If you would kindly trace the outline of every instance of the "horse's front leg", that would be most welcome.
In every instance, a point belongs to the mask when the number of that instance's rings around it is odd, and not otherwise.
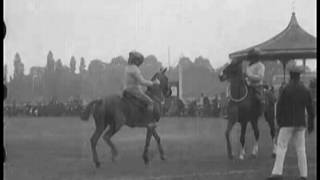
[[[95,131],[92,136],[90,140],[91,144],[91,149],[92,153],[93,161],[94,162],[96,167],[98,168],[100,167],[100,163],[96,149],[96,146],[99,139],[104,130],[104,129],[101,123],[102,121],[99,119],[94,121],[96,121],[96,127]]]
[[[157,143],[158,148],[160,155],[160,159],[162,160],[166,160],[165,156],[164,155],[164,151],[161,144],[161,140],[160,137],[157,132],[155,128],[153,128],[152,132],[153,136],[155,139]]]
[[[232,148],[232,146],[230,140],[230,133],[235,123],[236,122],[231,119],[229,119],[228,122],[227,127],[225,133],[226,143],[227,147],[227,151],[228,157],[229,159],[233,159]]]
[[[255,140],[253,147],[252,153],[252,157],[255,158],[256,158],[258,151],[258,145],[260,133],[259,134],[258,123],[258,118],[257,120],[251,121],[251,124],[254,132]]]
[[[243,160],[246,153],[245,152],[245,137],[247,125],[247,122],[241,122],[241,133],[240,137],[241,149],[239,157],[239,159]]]
[[[145,165],[148,165],[149,161],[148,150],[149,147],[152,134],[152,130],[153,131],[151,127],[147,127],[146,139],[145,144],[143,155],[143,158]]]

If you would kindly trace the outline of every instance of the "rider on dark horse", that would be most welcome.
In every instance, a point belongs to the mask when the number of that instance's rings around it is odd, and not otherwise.
[[[153,101],[143,90],[142,86],[148,87],[152,86],[156,84],[160,84],[159,80],[157,79],[154,81],[146,80],[143,76],[139,68],[143,63],[144,62],[144,58],[142,54],[134,51],[129,53],[128,65],[126,66],[125,71],[124,91],[128,92],[135,97],[143,102],[147,105],[147,113],[148,115],[152,115],[154,107],[153,106],[154,102]],[[153,123],[149,125],[154,125]]]
[[[254,90],[256,97],[259,101],[261,109],[261,113],[262,113],[264,103],[265,105],[263,94],[263,81],[265,70],[265,66],[259,59],[259,52],[257,49],[253,49],[248,52],[248,58],[247,58],[250,63],[249,64],[246,71],[246,79],[249,87],[252,87],[253,91]]]
[[[258,114],[262,114],[264,110],[265,102],[263,92],[263,82],[265,70],[265,66],[264,65],[259,59],[259,52],[257,49],[253,49],[248,52],[247,59],[249,62],[249,64],[246,70],[245,76],[246,82],[247,85],[252,89],[254,93],[255,99],[257,99],[260,107],[260,113]],[[232,102],[231,104],[230,100],[229,100],[227,108],[229,112],[230,111]],[[229,119],[230,118],[228,112],[227,115],[223,117],[227,119]],[[237,62],[232,62],[235,63],[239,63]]]

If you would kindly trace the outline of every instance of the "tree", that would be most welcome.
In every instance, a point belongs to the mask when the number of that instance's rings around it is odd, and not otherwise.
[[[105,68],[106,64],[100,60],[96,59],[94,60],[92,60],[89,65],[88,68],[89,73],[92,74],[98,74],[103,72]]]
[[[55,66],[54,81],[55,86],[54,89],[54,97],[55,97],[60,100],[67,98],[69,96],[70,96],[69,86],[71,85],[70,79],[70,72],[68,67],[63,65],[60,58],[55,62]]]
[[[63,65],[61,61],[61,59],[58,59],[55,63],[55,68],[56,66],[55,71],[56,72],[58,72],[62,70],[63,69]]]
[[[24,75],[24,65],[21,60],[19,53],[16,53],[14,59],[14,70],[13,79],[8,85],[9,89],[11,89],[9,95],[9,100],[11,96],[12,97],[13,97],[19,101],[20,100],[26,100],[30,98],[30,85],[31,83],[30,78]]]
[[[91,97],[96,97],[105,90],[101,87],[103,86],[105,81],[103,80],[108,76],[103,75],[105,73],[104,72],[106,64],[100,60],[96,59],[94,60],[92,60],[89,65],[88,68],[89,75],[88,80],[90,82],[91,94],[90,92]],[[101,77],[103,76],[103,78]]]
[[[211,71],[215,71],[214,70],[210,63],[209,59],[205,58],[204,58],[201,56],[200,56],[195,59],[194,65],[203,67],[207,68]]]
[[[216,68],[216,73],[219,74],[229,65],[229,63],[225,63],[220,67]]]
[[[48,73],[53,73],[55,68],[55,61],[53,55],[53,54],[50,50],[47,56],[47,64],[46,66]]]
[[[191,60],[190,59],[190,58],[184,56],[180,58],[179,61],[178,65],[182,65],[184,68],[188,68],[192,66],[193,64]]]
[[[154,55],[149,55],[146,57],[145,58],[143,65],[142,63],[141,70],[145,78],[150,79],[151,79],[154,74],[159,71],[162,66],[161,61],[160,63]]]
[[[55,62],[53,54],[51,51],[49,51],[47,57],[47,61],[45,69],[44,78],[44,96],[48,99],[52,98],[54,95],[56,86],[55,81]]]
[[[70,69],[73,74],[75,73],[76,67],[76,60],[74,56],[72,56],[70,60]]]
[[[85,72],[86,64],[85,63],[85,59],[82,57],[81,56],[79,68],[79,73],[82,74]]]
[[[147,55],[149,56],[145,57],[144,64],[145,65],[157,65],[159,63],[155,55]]]
[[[21,59],[19,53],[16,53],[14,59],[14,79],[17,78],[18,78],[18,79],[23,77],[24,73],[24,65],[21,61]]]
[[[32,89],[33,95],[38,96],[42,95],[43,87],[43,79],[45,71],[45,69],[44,67],[40,67],[34,66],[30,68],[30,72],[29,75],[32,80]]]
[[[110,64],[113,65],[126,65],[127,63],[127,62],[124,57],[120,56],[118,56],[116,57],[111,59],[111,60]]]

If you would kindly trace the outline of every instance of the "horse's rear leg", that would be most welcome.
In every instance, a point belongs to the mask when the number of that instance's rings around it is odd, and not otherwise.
[[[232,151],[232,147],[230,141],[230,133],[235,123],[235,122],[230,119],[228,121],[227,127],[225,133],[225,135],[227,147],[228,158],[231,159],[233,159]]]
[[[161,160],[165,160],[166,158],[165,159],[163,148],[162,148],[160,136],[158,134],[155,128],[154,128],[152,132],[153,133],[153,137],[154,137],[157,143],[158,147],[158,148],[160,155]]]
[[[247,125],[247,122],[241,122],[241,133],[240,137],[241,149],[239,157],[242,161],[243,160],[245,155],[245,137]]]
[[[108,144],[111,149],[112,157],[112,161],[115,162],[116,160],[117,155],[118,157],[118,152],[115,146],[111,140],[111,137],[121,128],[118,128],[116,129],[111,126],[110,127],[104,135],[103,138],[107,144]]]
[[[266,112],[265,114],[265,118],[268,124],[270,129],[270,133],[272,140],[273,144],[273,148],[272,157],[275,158],[276,152],[276,129],[274,120],[274,118],[275,120],[274,115],[268,115]],[[273,111],[272,113],[274,113]]]
[[[142,155],[145,165],[148,165],[149,161],[148,153],[148,149],[149,147],[152,134],[153,134],[152,131],[155,131],[151,128],[153,127],[147,127],[146,139],[145,144],[143,155],[143,157]]]
[[[259,144],[258,146],[259,136],[260,132],[259,134],[258,124],[258,120],[254,120],[256,121],[251,121],[251,125],[253,129],[255,138],[255,141],[253,147],[252,153],[252,157],[255,158],[257,156]]]
[[[108,144],[111,149],[112,157],[112,161],[115,162],[116,160],[117,155],[118,157],[118,152],[115,146],[111,140],[111,138],[114,134],[118,132],[123,125],[125,121],[125,119],[124,115],[120,112],[116,112],[113,121],[111,121],[112,123],[107,131],[104,135],[103,138],[107,144]]]
[[[100,167],[100,164],[96,150],[96,146],[99,139],[104,130],[104,127],[97,124],[96,123],[96,127],[95,131],[92,136],[90,140],[91,144],[92,155],[94,163],[97,168]]]

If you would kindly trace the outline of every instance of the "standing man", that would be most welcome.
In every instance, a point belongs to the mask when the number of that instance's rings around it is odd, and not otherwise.
[[[283,90],[286,85],[286,83],[284,82],[282,82],[280,87],[279,88],[278,93],[278,97],[280,97],[280,93],[281,94]]]
[[[283,179],[282,172],[283,174],[283,168],[284,160],[287,149],[288,144],[291,138],[293,139],[298,159],[298,165],[300,173],[300,180],[307,180],[307,164],[305,142],[305,131],[307,126],[309,134],[313,132],[314,126],[314,110],[312,107],[312,100],[310,91],[308,90],[300,80],[300,75],[303,71],[303,68],[295,66],[290,69],[290,81],[284,88],[280,95],[279,100],[277,105],[277,109],[276,116],[280,130],[278,137],[277,144],[276,158],[272,172],[272,174],[267,180],[279,180]],[[307,110],[308,116],[308,127],[305,118],[305,110]]]
[[[316,109],[317,101],[316,97],[317,99],[317,91],[316,78],[315,78],[311,80],[309,85],[309,89],[310,89],[313,102],[313,107],[315,111]],[[317,115],[316,111],[315,113],[315,117]]]

